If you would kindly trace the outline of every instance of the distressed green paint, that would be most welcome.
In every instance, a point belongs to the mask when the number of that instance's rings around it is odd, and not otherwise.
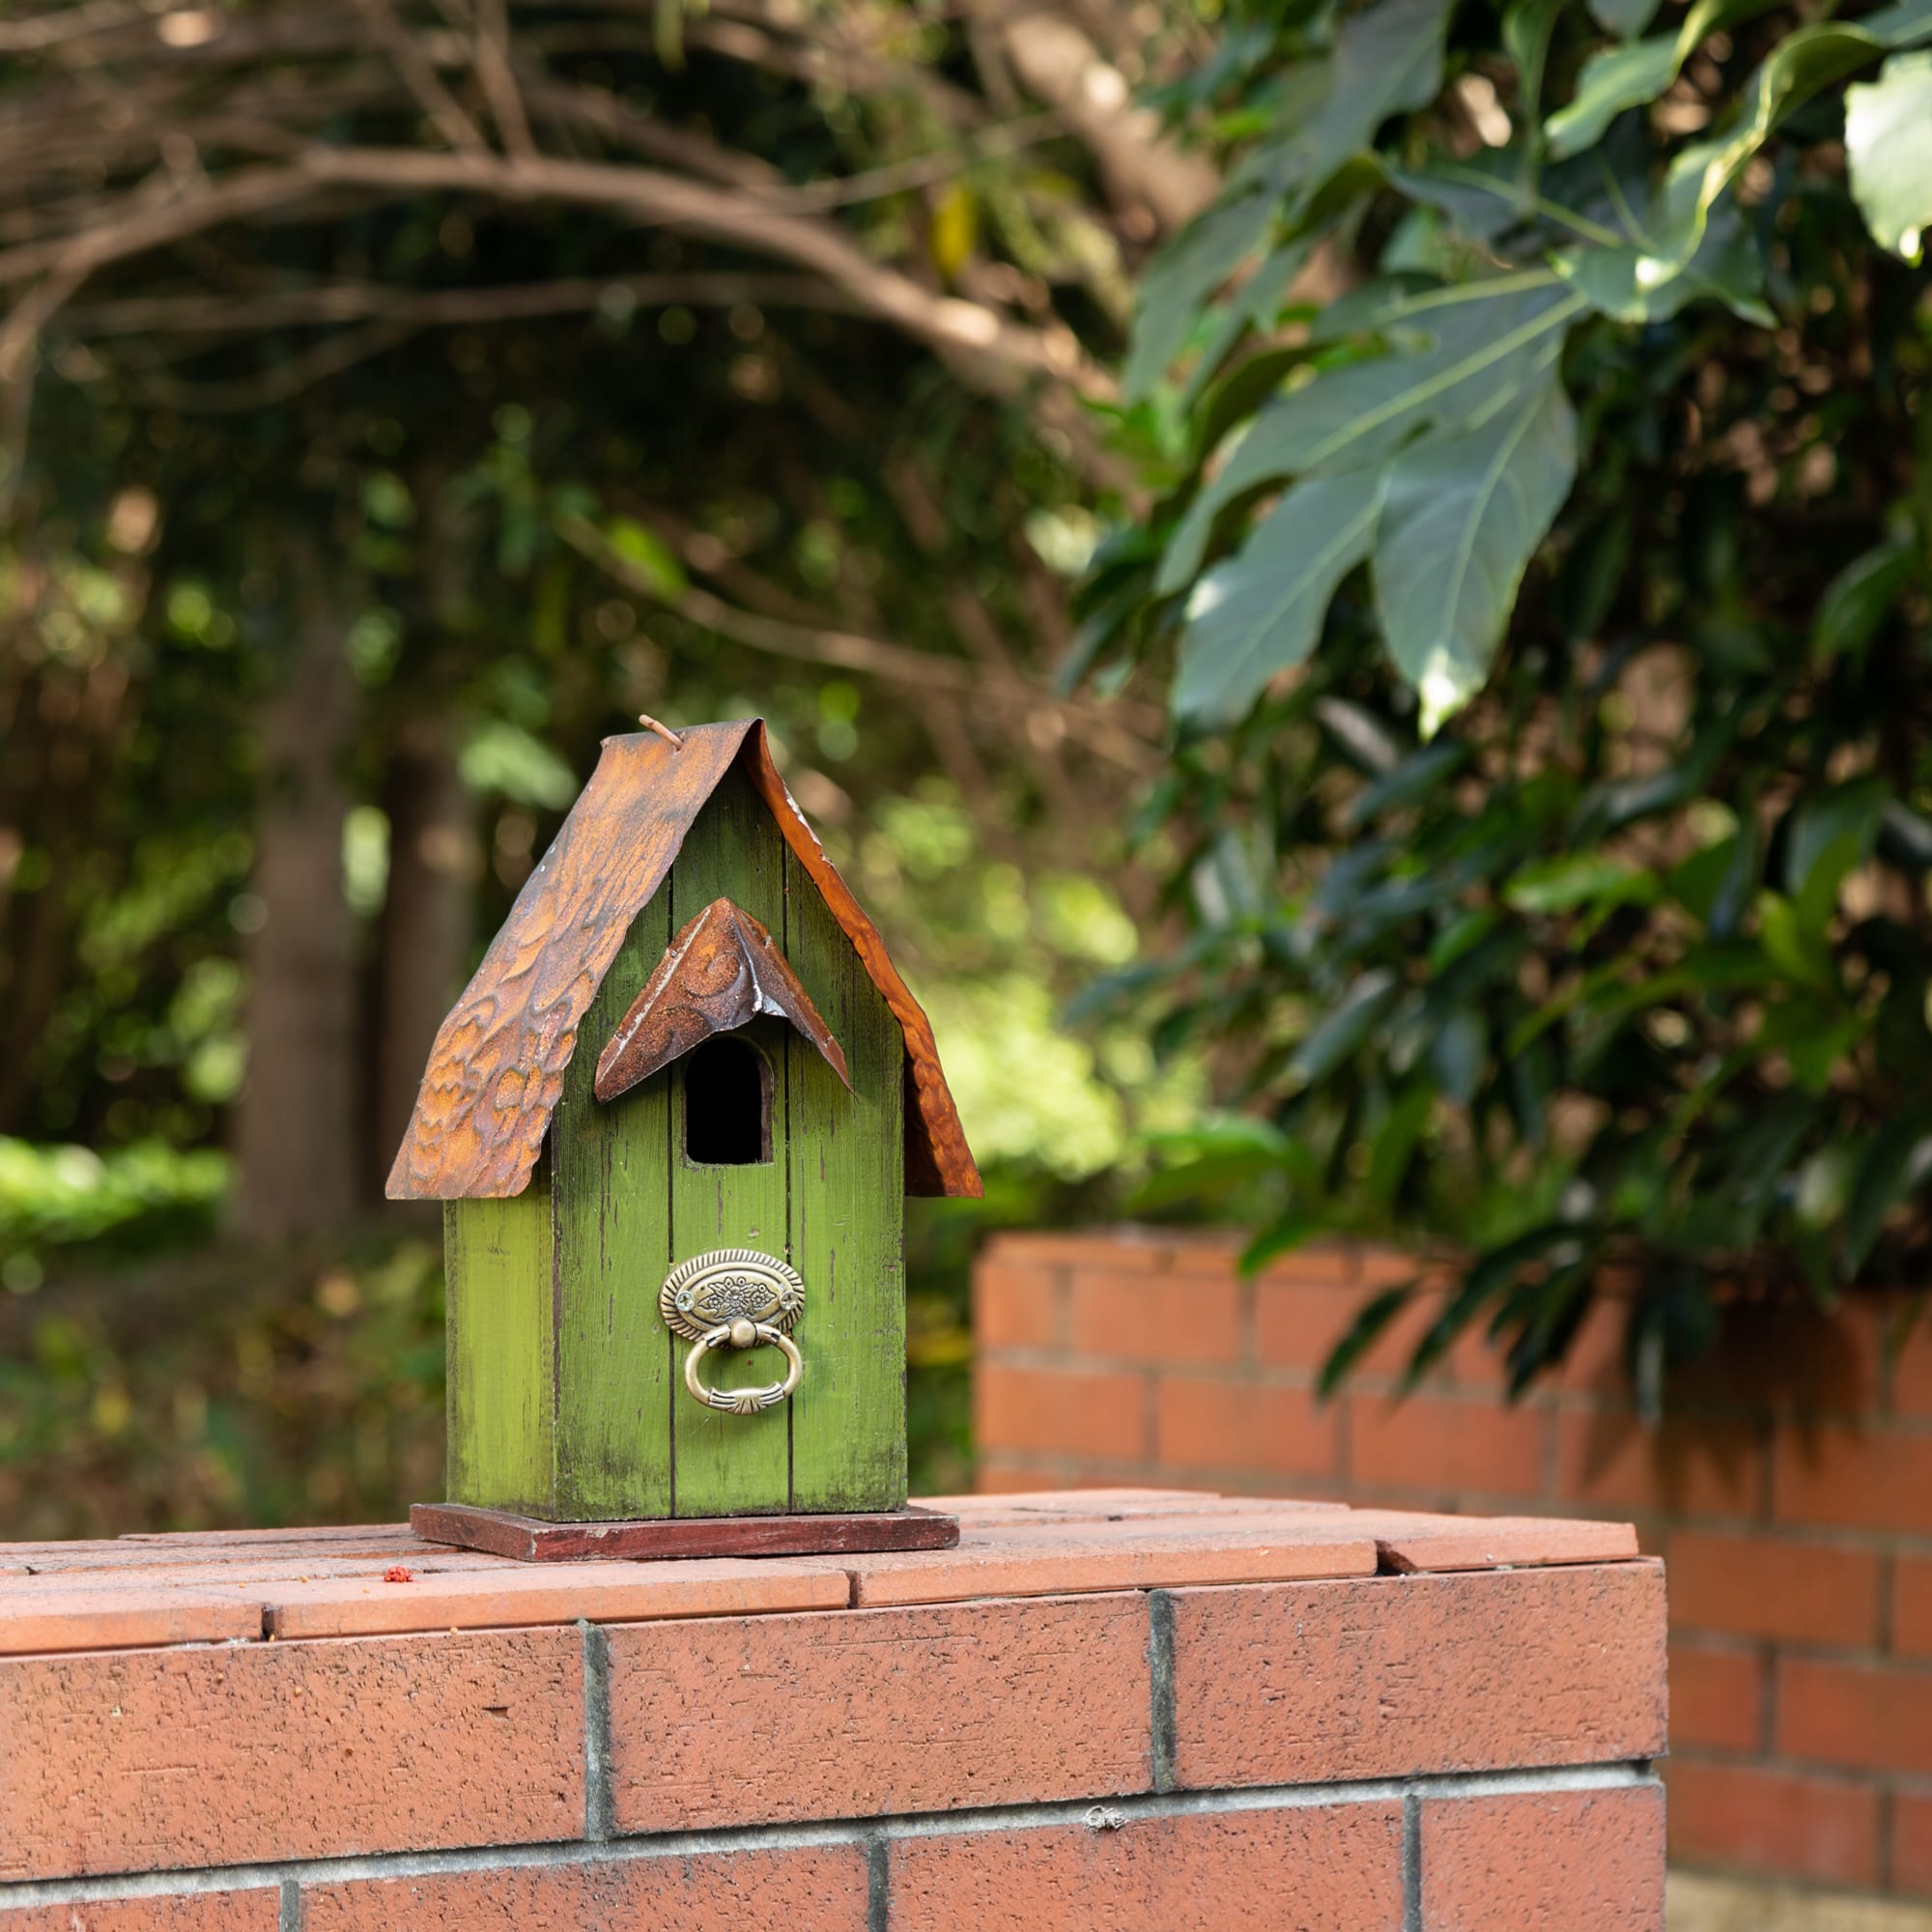
[[[894,1508],[905,1500],[904,1292],[902,1267],[903,1037],[883,998],[747,780],[732,770],[697,817],[664,886],[637,920],[582,1025],[542,1159],[526,1193],[508,1201],[456,1201],[445,1211],[449,1324],[449,1493],[454,1500],[567,1520]],[[697,1167],[684,1157],[683,1109],[689,1056],[607,1106],[591,1091],[599,1053],[680,925],[722,895],[766,924],[847,1054],[852,1092],[785,1022],[761,1017],[741,1032],[765,1057],[772,1078],[772,1160],[743,1167]],[[708,1409],[690,1399],[681,1377],[689,1344],[669,1333],[657,1311],[658,1290],[675,1262],[728,1245],[784,1255],[806,1281],[806,1307],[795,1335],[806,1368],[792,1402],[747,1418]],[[706,1381],[726,1388],[778,1380],[783,1357],[770,1349],[713,1351],[702,1366]]]
[[[853,1087],[850,1093],[808,1042],[787,1029],[792,1262],[807,1285],[806,1310],[795,1335],[808,1365],[805,1380],[792,1401],[792,1507],[799,1512],[897,1508],[906,1499],[905,1305],[902,1246],[904,1040],[902,1031],[808,875],[787,852],[786,957],[846,1053]]]
[[[667,1170],[671,1145],[670,1076],[662,1072],[608,1105],[594,1098],[594,1071],[601,1050],[665,951],[672,929],[669,891],[663,887],[636,920],[583,1021],[551,1130],[548,1154],[554,1203],[557,1483],[551,1517],[564,1521],[664,1517],[671,1515],[671,1378],[656,1297],[672,1260]]]
[[[540,1169],[523,1195],[508,1200],[463,1200],[445,1204],[444,1219],[447,1327],[447,1492],[454,1502],[522,1511],[544,1511],[552,1496],[554,1455],[551,1201],[548,1178]]]
[[[673,1256],[679,1262],[713,1248],[744,1246],[785,1257],[789,1247],[784,1125],[787,1114],[785,1023],[763,1018],[740,1030],[740,1036],[763,1053],[772,1073],[772,1160],[745,1166],[697,1166],[685,1159],[682,1106],[689,1057],[668,1069],[675,1096],[669,1189]],[[674,1368],[674,1515],[685,1517],[782,1512],[787,1507],[789,1481],[788,1404],[746,1417],[701,1406],[682,1385],[682,1370],[690,1345],[663,1330]],[[729,771],[693,825],[669,875],[674,930],[722,895],[765,924],[781,946],[784,913],[784,846],[775,822],[740,771]],[[781,1379],[786,1364],[777,1350],[713,1350],[701,1369],[707,1383],[728,1389]]]

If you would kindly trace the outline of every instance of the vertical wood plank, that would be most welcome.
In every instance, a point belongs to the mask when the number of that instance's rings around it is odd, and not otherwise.
[[[546,1159],[554,1191],[557,1506],[545,1514],[562,1521],[670,1516],[672,1495],[671,1382],[656,1295],[672,1262],[668,1170],[671,1134],[670,1077],[662,1072],[607,1106],[593,1096],[594,1070],[601,1049],[666,949],[672,929],[668,885],[639,913],[582,1025],[550,1135]]]
[[[444,1230],[447,1381],[446,1489],[451,1501],[542,1515],[553,1501],[554,1439],[552,1312],[552,1226],[549,1176],[541,1164],[523,1195],[503,1200],[457,1200],[444,1205]]]
[[[793,1509],[801,1512],[895,1509],[906,1499],[905,1297],[903,1267],[903,1034],[809,877],[787,851],[786,957],[845,1051],[853,1083],[849,1093],[807,1040],[787,1033],[793,1264],[807,1284],[806,1309],[795,1336],[807,1364],[806,1378],[792,1401]]]
[[[695,1166],[684,1157],[682,1105],[689,1057],[669,1069],[675,1096],[669,1167],[672,1245],[677,1262],[716,1247],[744,1246],[789,1258],[786,1164],[782,1154],[786,1110],[785,1023],[765,1018],[741,1030],[741,1037],[765,1053],[773,1073],[772,1161],[745,1166]],[[691,1345],[662,1329],[674,1378],[675,1515],[681,1517],[781,1512],[787,1508],[789,1482],[788,1405],[749,1416],[730,1415],[695,1403],[682,1383],[682,1368]],[[784,912],[784,847],[777,826],[744,776],[735,769],[727,773],[689,833],[670,873],[673,931],[722,895],[768,926],[781,946]],[[786,1364],[777,1350],[713,1350],[702,1371],[709,1384],[728,1389],[781,1380]]]

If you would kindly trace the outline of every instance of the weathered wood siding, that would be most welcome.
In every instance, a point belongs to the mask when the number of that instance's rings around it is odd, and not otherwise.
[[[526,1193],[512,1200],[452,1202],[446,1217],[450,1324],[449,1497],[564,1520],[897,1507],[905,1499],[902,1030],[748,781],[731,771],[697,817],[667,880],[637,918],[582,1025],[542,1160]],[[772,1076],[772,1161],[746,1167],[696,1167],[684,1158],[684,1061],[604,1106],[590,1093],[596,1056],[680,923],[723,895],[767,925],[846,1052],[853,1091],[781,1020],[757,1020],[741,1035],[764,1055]],[[787,1258],[806,1280],[806,1309],[794,1336],[806,1362],[803,1382],[791,1402],[749,1418],[702,1408],[683,1389],[684,1342],[666,1330],[656,1308],[659,1287],[676,1261],[718,1246],[747,1246]],[[779,1380],[783,1358],[768,1349],[711,1353],[704,1378],[724,1387]]]

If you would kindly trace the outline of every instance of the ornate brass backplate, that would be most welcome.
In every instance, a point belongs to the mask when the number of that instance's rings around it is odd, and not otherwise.
[[[789,1336],[803,1311],[806,1285],[786,1263],[756,1250],[729,1248],[709,1251],[679,1264],[667,1278],[660,1293],[661,1315],[670,1330],[695,1344],[686,1359],[684,1378],[692,1397],[708,1406],[735,1414],[752,1414],[778,1405],[794,1393],[802,1374],[802,1357]],[[762,1345],[776,1346],[787,1359],[787,1373],[782,1382],[743,1389],[712,1389],[699,1382],[697,1371],[704,1354],[720,1347],[746,1349]]]

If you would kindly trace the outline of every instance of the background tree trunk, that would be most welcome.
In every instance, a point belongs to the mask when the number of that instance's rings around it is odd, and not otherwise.
[[[482,864],[473,802],[463,784],[446,736],[439,727],[407,732],[390,764],[384,801],[390,825],[389,874],[382,918],[376,984],[375,1144],[370,1170],[378,1189],[410,1119],[435,1034],[465,980],[471,934],[471,899]]]
[[[342,883],[342,839],[349,796],[342,770],[357,698],[344,645],[346,618],[311,541],[284,541],[297,630],[291,671],[266,702],[262,720],[261,789],[252,888],[262,906],[261,923],[246,944],[248,1065],[236,1115],[239,1223],[251,1236],[270,1239],[340,1226],[357,1208],[355,996],[353,920]]]

